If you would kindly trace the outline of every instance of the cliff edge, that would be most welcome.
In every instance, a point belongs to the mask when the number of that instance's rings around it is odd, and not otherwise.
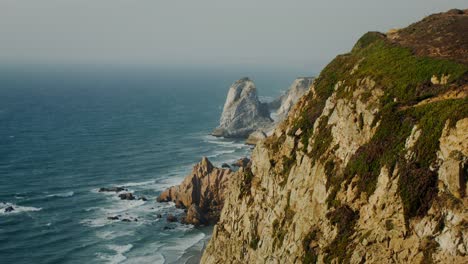
[[[452,10],[445,13],[433,15],[404,29],[391,31],[387,34],[370,32],[361,37],[350,53],[338,56],[324,68],[312,87],[295,105],[285,121],[278,126],[271,136],[257,144],[253,152],[251,168],[242,168],[232,177],[220,218],[202,258],[202,263],[459,263],[468,263],[468,200],[467,195],[468,155],[468,76],[466,30],[468,23],[468,11]],[[449,42],[445,43],[442,36],[448,36]]]

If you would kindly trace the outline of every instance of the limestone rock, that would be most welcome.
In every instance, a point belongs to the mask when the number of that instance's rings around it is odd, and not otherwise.
[[[266,105],[259,101],[255,85],[249,78],[244,78],[235,82],[229,89],[228,93],[221,117],[219,126],[213,131],[212,135],[223,137],[246,137],[255,130],[271,125],[273,123]]]
[[[195,165],[192,171],[183,181],[180,185],[171,187],[162,192],[157,199],[158,202],[166,202],[173,201],[178,208],[190,208],[196,205],[195,210],[207,220],[202,222],[216,222],[219,216],[219,212],[222,208],[224,201],[229,179],[233,173],[230,169],[225,169],[214,167],[212,163],[205,157],[203,157],[201,162]]]
[[[270,108],[277,107],[276,112],[274,114],[276,121],[281,121],[285,119],[291,109],[298,100],[309,90],[312,85],[315,78],[313,77],[302,77],[294,80],[294,81],[288,89],[285,94],[284,94],[270,104]]]
[[[249,135],[246,141],[246,144],[252,145],[256,145],[258,143],[262,140],[264,140],[267,136],[264,131],[259,130],[254,132]]]

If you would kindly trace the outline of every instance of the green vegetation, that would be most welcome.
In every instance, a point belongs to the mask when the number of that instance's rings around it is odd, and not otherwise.
[[[318,253],[312,244],[317,238],[317,229],[316,231],[315,229],[310,231],[308,235],[303,239],[302,244],[303,248],[305,252],[302,261],[305,264],[313,264],[317,262],[318,260]]]
[[[250,248],[253,248],[251,249],[256,250],[258,248],[258,244],[260,240],[258,236],[256,236],[252,238],[249,244]]]
[[[338,229],[338,233],[334,240],[324,249],[325,254],[324,263],[332,263],[333,259],[337,259],[339,263],[349,263],[350,258],[352,253],[352,249],[348,248],[349,244],[349,241],[355,230],[354,231],[355,222],[359,217],[358,213],[353,211],[350,207],[346,206],[341,206],[333,211],[328,213],[327,217],[333,225],[335,225]]]
[[[419,57],[412,54],[411,50],[388,42],[377,33],[370,32],[364,35],[358,42],[353,50],[352,55],[360,58],[364,58],[355,74],[346,78],[348,83],[355,83],[355,80],[364,78],[370,76],[379,86],[384,88],[385,96],[384,104],[392,102],[395,97],[400,102],[411,103],[445,91],[449,85],[434,87],[438,89],[428,89],[428,85],[432,76],[450,75],[449,83],[454,82],[468,72],[468,66],[451,61],[426,57]]]
[[[311,148],[310,156],[312,159],[314,161],[318,159],[327,150],[331,143],[333,138],[332,139],[331,129],[329,125],[327,124],[328,118],[329,117],[323,117],[319,120],[317,133],[314,137],[314,140],[312,145]]]
[[[242,175],[243,177],[240,189],[240,193],[238,198],[240,199],[245,196],[248,195],[250,195],[252,179],[254,178],[254,176],[251,170],[251,168],[246,168],[242,169],[244,170]]]
[[[394,229],[394,225],[392,220],[391,219],[387,219],[385,222],[385,227],[387,231],[393,230]]]

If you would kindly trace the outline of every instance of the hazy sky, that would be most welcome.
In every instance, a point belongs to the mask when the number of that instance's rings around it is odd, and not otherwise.
[[[386,31],[391,28],[406,26],[431,13],[445,11],[451,8],[468,8],[467,0],[331,0],[324,1],[264,0],[238,0],[234,1],[212,0],[193,0],[187,1],[171,0],[0,0],[0,60],[4,63],[30,62],[41,63],[151,64],[158,65],[280,65],[288,67],[319,67],[339,53],[347,52],[362,34],[370,30]]]

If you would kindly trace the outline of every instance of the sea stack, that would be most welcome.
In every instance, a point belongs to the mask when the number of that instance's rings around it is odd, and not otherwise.
[[[277,108],[275,115],[275,121],[279,122],[285,119],[291,109],[300,98],[309,90],[312,85],[315,78],[313,77],[302,77],[295,79],[287,91],[287,92],[271,103],[270,104],[270,108]]]
[[[181,208],[188,209],[187,214],[182,220],[183,223],[198,225],[214,224],[218,221],[220,212],[224,203],[225,192],[227,191],[228,181],[233,173],[230,169],[217,168],[204,156],[201,161],[193,167],[192,171],[184,180],[180,185],[171,187],[162,192],[157,199],[158,202],[167,202],[171,201],[175,203],[176,207]]]
[[[248,78],[242,78],[234,83],[229,89],[227,97],[220,120],[220,125],[213,131],[212,135],[219,137],[229,137],[246,138],[251,133],[260,128],[271,126],[274,121],[270,118],[270,114],[266,105],[260,102],[257,95],[257,91],[254,82]]]

